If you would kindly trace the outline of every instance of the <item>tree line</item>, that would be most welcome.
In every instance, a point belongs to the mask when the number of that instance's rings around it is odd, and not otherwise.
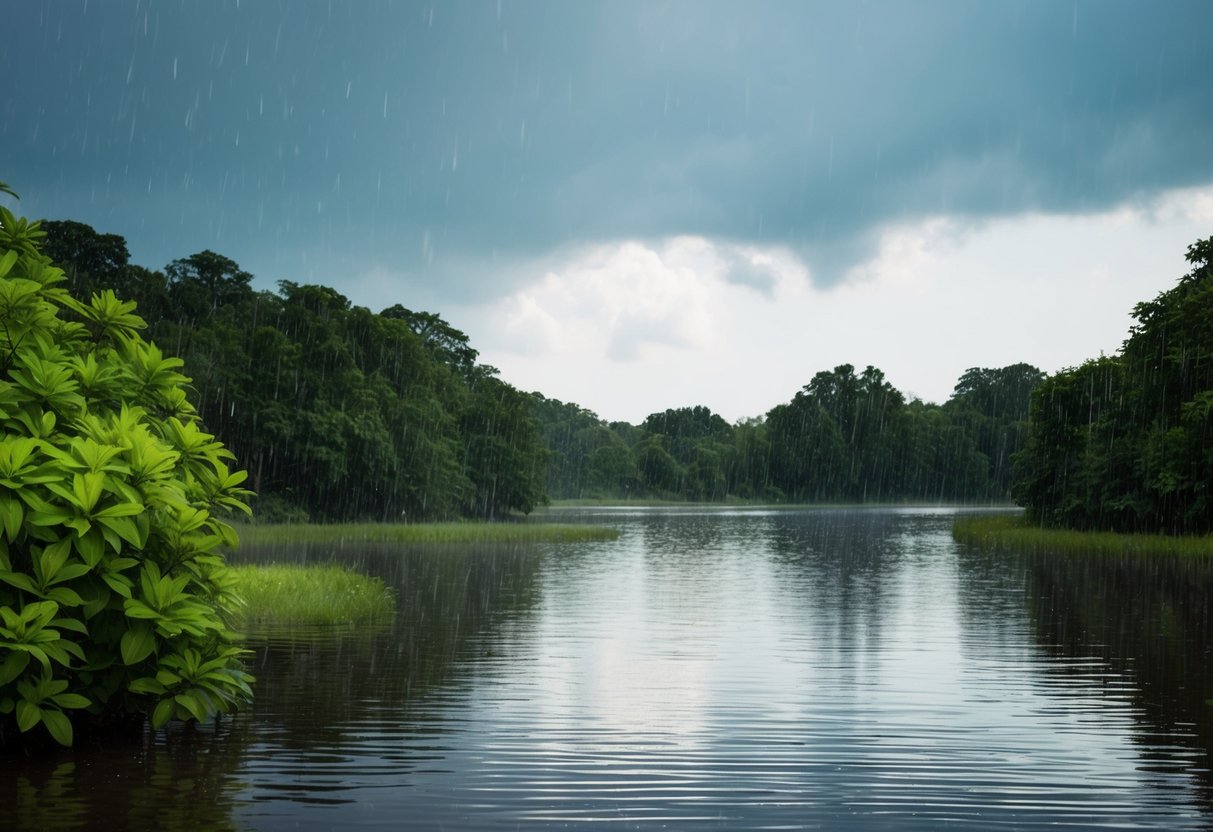
[[[701,405],[651,414],[639,425],[606,422],[580,406],[517,390],[479,361],[466,335],[435,314],[394,306],[375,312],[356,306],[331,287],[280,281],[276,292],[254,290],[251,275],[228,258],[208,250],[174,261],[158,272],[131,263],[124,238],[73,221],[47,221],[45,251],[67,274],[69,291],[83,299],[104,288],[137,302],[151,339],[184,361],[203,420],[248,469],[260,517],[326,520],[496,516],[564,498],[822,501],[1005,501],[1010,496],[1010,460],[1025,438],[1028,395],[1044,374],[1029,365],[969,370],[943,406],[907,399],[875,368],[844,365],[818,373],[788,403],[733,425]]]
[[[1047,378],[1031,398],[1030,433],[1016,466],[1015,496],[1035,523],[1072,528],[1180,534],[1208,534],[1213,530],[1213,237],[1190,245],[1186,257],[1192,268],[1173,288],[1133,308],[1134,323],[1118,354],[1096,358]]]
[[[880,370],[870,366],[861,371],[848,364],[818,373],[787,403],[776,406],[764,416],[731,424],[705,407],[688,407],[651,414],[639,426],[606,422],[581,407],[536,395],[543,442],[549,453],[546,486],[549,494],[565,497],[641,497],[716,501],[731,498],[797,502],[1005,502],[1010,498],[1012,458],[1026,438],[1029,394],[1044,374],[1029,365],[1019,364],[997,369],[972,368],[962,376],[949,400],[941,406],[908,399],[888,382]]]
[[[301,520],[391,519],[463,516],[490,517],[513,511],[530,512],[542,499],[543,458],[531,398],[498,378],[495,368],[480,364],[466,336],[435,315],[393,306],[376,313],[355,305],[331,287],[281,281],[277,292],[254,290],[251,275],[228,258],[207,250],[172,262],[161,272],[131,264],[124,239],[72,221],[45,221],[45,252],[66,271],[69,291],[82,298],[106,288],[134,301],[147,326],[147,337],[184,361],[201,418],[248,469],[258,515],[264,519]]]
[[[247,468],[262,518],[331,520],[494,516],[531,510],[549,499],[585,498],[821,502],[1020,502],[1036,523],[1078,528],[1203,533],[1213,531],[1213,271],[1210,264],[1213,240],[1198,241],[1187,250],[1192,269],[1174,288],[1134,308],[1134,324],[1121,350],[1048,377],[1030,364],[969,369],[942,405],[906,397],[877,368],[843,365],[816,373],[787,403],[732,425],[702,405],[652,413],[638,425],[604,420],[582,406],[515,389],[482,363],[467,336],[436,314],[394,306],[375,312],[356,306],[331,287],[281,281],[276,292],[254,290],[251,276],[226,256],[205,251],[174,261],[158,272],[131,263],[124,239],[71,221],[45,222],[47,255],[66,269],[69,291],[83,300],[104,288],[137,302],[152,341],[184,360],[202,419]]]

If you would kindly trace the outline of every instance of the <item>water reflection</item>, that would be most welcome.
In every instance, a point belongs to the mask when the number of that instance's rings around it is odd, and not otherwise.
[[[1209,572],[1202,564],[994,556],[959,547],[950,538],[951,513],[939,510],[725,511],[628,511],[588,513],[623,530],[618,542],[529,548],[292,550],[248,556],[351,561],[399,589],[400,615],[386,631],[280,635],[257,646],[258,697],[253,711],[205,730],[147,737],[123,747],[84,748],[44,763],[0,761],[0,828],[190,828],[263,830],[353,828],[552,828],[602,821],[629,828],[1017,828],[1202,828],[1209,823],[1210,779]]]

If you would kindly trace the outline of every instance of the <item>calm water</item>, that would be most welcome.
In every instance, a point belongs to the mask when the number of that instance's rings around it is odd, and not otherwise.
[[[608,823],[606,828],[689,829],[1182,828],[1213,826],[1209,748],[1213,747],[1208,568],[1190,564],[984,555],[952,543],[947,510],[762,511],[604,510],[561,517],[616,526],[623,532],[618,542],[559,547],[425,550],[348,549],[335,553],[400,587],[401,615],[377,633],[273,639],[257,651],[258,701],[246,715],[200,730],[151,735],[121,747],[82,749],[45,763],[0,761],[0,829],[536,829]],[[336,552],[325,548],[274,556],[324,560]]]

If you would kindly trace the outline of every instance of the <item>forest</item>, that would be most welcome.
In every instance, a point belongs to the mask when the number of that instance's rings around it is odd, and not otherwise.
[[[1192,269],[1153,300],[1137,304],[1132,313],[1134,322],[1118,354],[1096,358],[1047,378],[1032,396],[1027,445],[1017,460],[1014,494],[1031,519],[1041,525],[1083,529],[1180,534],[1209,534],[1213,528],[1213,237],[1189,245],[1186,258]]]
[[[249,471],[257,515],[265,520],[379,520],[501,516],[560,499],[753,500],[803,502],[1006,502],[1011,490],[1011,458],[1025,442],[1029,394],[1044,375],[1029,365],[967,371],[943,406],[906,399],[876,368],[844,365],[818,373],[788,402],[761,416],[731,424],[701,405],[650,414],[640,425],[607,422],[578,405],[518,390],[481,362],[468,337],[438,315],[395,305],[377,312],[355,305],[331,287],[280,281],[276,292],[254,290],[251,275],[225,256],[207,250],[174,261],[158,272],[131,263],[125,239],[73,221],[46,221],[44,251],[67,272],[67,289],[81,299],[105,289],[136,302],[151,341],[184,360],[202,419]]]
[[[331,287],[280,281],[276,292],[253,289],[253,276],[225,256],[207,250],[174,261],[158,272],[131,263],[124,239],[73,221],[47,221],[44,250],[68,275],[68,290],[81,299],[105,288],[136,302],[151,341],[184,360],[204,422],[248,468],[258,516],[266,520],[385,520],[504,516],[563,499],[888,503],[911,502],[1021,503],[1042,526],[1207,533],[1211,520],[1209,481],[1213,463],[1213,282],[1208,261],[1213,242],[1201,241],[1188,249],[1193,269],[1175,288],[1134,309],[1136,322],[1122,351],[1049,376],[1029,364],[969,369],[942,405],[905,397],[876,367],[839,366],[815,373],[793,397],[764,414],[731,424],[701,405],[652,413],[638,425],[605,421],[584,407],[513,387],[479,359],[467,336],[438,315],[394,305],[377,312],[355,305]]]

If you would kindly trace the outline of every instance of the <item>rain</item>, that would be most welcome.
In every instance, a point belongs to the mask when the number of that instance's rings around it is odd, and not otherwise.
[[[611,821],[625,828],[1206,828],[1213,814],[1209,561],[1213,514],[1213,104],[1207,49],[1213,6],[1190,0],[1155,7],[1124,0],[1007,3],[559,0],[33,1],[6,8],[0,51],[0,679],[0,829],[570,828]]]

